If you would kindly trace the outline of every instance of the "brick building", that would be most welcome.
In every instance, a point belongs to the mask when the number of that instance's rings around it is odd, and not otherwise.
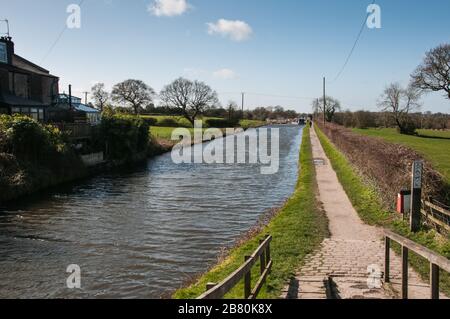
[[[22,114],[27,115],[39,121],[45,121],[47,110],[53,103],[59,92],[59,78],[53,75],[47,70],[19,56],[14,53],[14,44],[10,37],[0,37],[0,114]]]

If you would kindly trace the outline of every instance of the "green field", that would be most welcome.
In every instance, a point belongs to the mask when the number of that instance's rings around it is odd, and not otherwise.
[[[419,136],[402,135],[398,133],[396,129],[353,129],[354,132],[367,136],[378,137],[390,142],[404,145],[416,151],[426,159],[431,162],[435,169],[439,171],[446,179],[447,183],[450,183],[450,131],[419,130]]]
[[[300,153],[300,162],[301,168],[297,188],[292,196],[281,210],[263,230],[255,237],[248,240],[243,244],[231,251],[226,260],[201,277],[196,284],[180,290],[175,293],[174,298],[185,299],[195,298],[205,292],[206,284],[210,282],[219,283],[244,263],[244,256],[249,255],[259,246],[259,240],[264,238],[264,235],[269,234],[273,236],[271,247],[272,257],[274,264],[266,285],[260,293],[260,298],[279,298],[284,287],[295,274],[305,257],[316,249],[328,234],[328,228],[326,216],[318,209],[319,205],[314,195],[317,190],[315,178],[315,170],[313,165],[309,131],[309,127],[305,127],[302,146]],[[243,284],[242,282],[227,295],[226,299],[238,299],[243,298]],[[254,271],[252,271],[252,284],[254,285],[259,275],[259,265],[255,265]]]
[[[158,139],[168,140],[167,141],[171,140],[172,133],[175,128],[173,127],[167,127],[153,126],[150,130],[152,136]],[[247,120],[243,120],[241,121],[240,122],[240,127],[247,129],[255,127],[259,127],[264,125],[267,123],[262,121]],[[188,128],[188,129],[191,133],[192,137],[193,136],[194,130],[193,128]],[[169,117],[159,117],[158,120],[163,119]],[[171,117],[178,120],[180,119],[177,117]],[[181,125],[180,127],[185,127],[185,125]],[[179,123],[183,124],[183,120]],[[154,117],[152,118],[156,118],[158,117]]]

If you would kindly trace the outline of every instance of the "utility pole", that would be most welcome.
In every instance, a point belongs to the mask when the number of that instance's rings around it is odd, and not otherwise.
[[[72,86],[73,85],[69,84],[69,107],[72,111]]]
[[[327,78],[323,77],[323,105],[324,103],[323,110],[323,121],[324,127],[326,124],[326,79]]]
[[[245,92],[242,92],[242,118],[244,118],[244,113],[245,97]]]

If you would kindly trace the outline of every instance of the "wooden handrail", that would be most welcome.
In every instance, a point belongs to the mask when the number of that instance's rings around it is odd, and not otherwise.
[[[244,264],[219,284],[212,283],[208,283],[206,287],[207,291],[196,299],[221,299],[239,283],[244,277],[244,295],[245,299],[256,299],[269,274],[273,264],[270,252],[270,244],[272,240],[272,236],[267,236],[264,240],[260,241],[260,245],[256,251],[250,256],[246,256]],[[251,270],[258,260],[259,259],[261,263],[261,276],[253,290],[251,288]]]
[[[414,242],[389,230],[385,230],[384,235],[385,233],[385,282],[390,283],[390,255],[391,241],[396,242],[402,246],[402,299],[408,299],[408,266],[409,250],[420,256],[426,259],[430,262],[430,275],[431,299],[439,299],[439,273],[441,269],[447,272],[450,272],[450,260],[421,245]]]
[[[427,201],[425,201],[424,204],[424,206],[428,207],[442,214],[448,216],[446,217],[450,217],[450,211],[447,210],[439,206]]]

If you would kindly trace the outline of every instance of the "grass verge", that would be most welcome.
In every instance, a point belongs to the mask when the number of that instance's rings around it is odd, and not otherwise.
[[[450,242],[449,238],[443,238],[434,231],[425,229],[417,233],[410,233],[408,224],[399,217],[384,210],[376,190],[374,186],[365,182],[363,178],[340,151],[335,147],[320,129],[316,127],[316,131],[327,156],[330,160],[339,180],[356,210],[365,223],[375,225],[387,228],[420,244],[450,259]],[[416,271],[421,275],[424,280],[429,280],[430,265],[422,258],[412,253],[411,259],[411,264]],[[450,296],[450,275],[444,272],[441,276],[441,290]],[[399,252],[399,246],[394,248]]]
[[[305,127],[303,135],[303,140],[300,155],[300,169],[298,182],[295,192],[286,204],[267,226],[262,229],[258,235],[254,236],[237,247],[231,250],[227,258],[221,263],[202,276],[195,284],[177,291],[173,297],[179,299],[190,299],[195,298],[205,292],[206,284],[210,282],[219,283],[244,263],[244,256],[249,255],[258,247],[259,241],[267,234],[271,234],[273,238],[271,249],[274,266],[266,284],[260,294],[260,298],[274,299],[279,297],[283,288],[295,274],[296,270],[301,266],[302,260],[316,249],[328,234],[328,223],[325,215],[321,212],[315,195],[317,190],[315,175],[315,169],[313,165],[309,131],[309,127]],[[243,284],[242,282],[225,297],[228,299],[238,299],[243,297]],[[258,276],[259,265],[255,265],[252,281],[254,286]]]

